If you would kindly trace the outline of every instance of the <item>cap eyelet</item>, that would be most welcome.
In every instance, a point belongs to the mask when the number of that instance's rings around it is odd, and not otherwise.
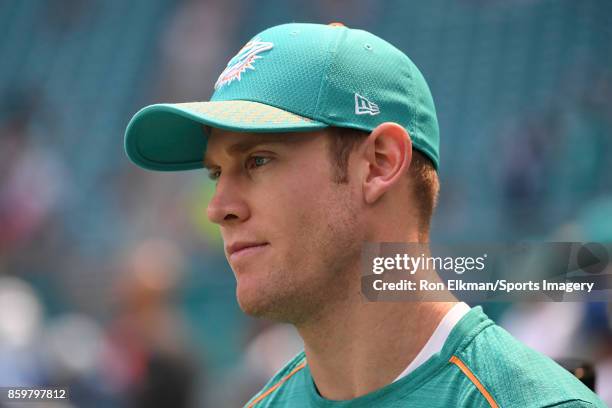
[[[291,36],[295,36],[299,34],[299,30],[294,30],[290,32],[290,34]]]
[[[367,44],[364,44],[364,48],[369,51],[372,51],[373,47],[369,44],[365,43]]]

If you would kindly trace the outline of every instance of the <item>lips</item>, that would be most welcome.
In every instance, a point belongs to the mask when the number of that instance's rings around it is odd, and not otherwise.
[[[229,258],[233,258],[240,255],[244,255],[255,252],[264,248],[270,244],[266,242],[256,242],[238,241],[226,246],[226,253]]]

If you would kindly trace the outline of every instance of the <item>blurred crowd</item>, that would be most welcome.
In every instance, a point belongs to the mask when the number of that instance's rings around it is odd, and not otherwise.
[[[53,385],[70,387],[70,401],[53,407],[239,407],[302,346],[292,327],[247,318],[235,303],[233,275],[224,258],[219,233],[205,218],[205,207],[214,189],[203,172],[172,174],[148,173],[130,164],[123,152],[122,133],[133,112],[148,103],[206,100],[228,59],[255,33],[271,25],[292,21],[339,22],[374,32],[404,50],[424,72],[436,101],[441,129],[441,198],[432,233],[432,240],[498,242],[518,240],[612,242],[612,92],[612,4],[604,0],[543,0],[496,2],[441,0],[412,2],[363,0],[356,3],[343,0],[302,2],[229,0],[31,1],[5,0],[0,8],[0,56],[0,319],[0,385]],[[598,394],[612,405],[612,311],[609,302],[511,305],[485,305],[485,311],[525,343],[556,359],[575,358],[595,364]]]

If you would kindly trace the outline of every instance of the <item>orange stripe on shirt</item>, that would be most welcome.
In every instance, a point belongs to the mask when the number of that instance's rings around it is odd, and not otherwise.
[[[496,403],[494,399],[491,395],[482,384],[465,364],[456,356],[452,356],[449,361],[454,364],[458,366],[460,370],[464,373],[477,388],[487,401],[492,408],[499,408],[498,404]]]
[[[247,406],[247,408],[251,408],[253,407],[271,393],[278,388],[291,377],[300,370],[304,368],[306,364],[306,361],[304,361],[299,365],[287,375],[274,385],[260,395]]]

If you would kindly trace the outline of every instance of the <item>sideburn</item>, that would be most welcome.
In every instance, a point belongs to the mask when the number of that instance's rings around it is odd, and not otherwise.
[[[348,168],[349,160],[351,152],[365,140],[369,134],[368,132],[356,129],[333,127],[328,129],[327,133],[328,137],[328,150],[330,162],[332,169],[332,181],[337,184],[348,184],[349,180]]]

